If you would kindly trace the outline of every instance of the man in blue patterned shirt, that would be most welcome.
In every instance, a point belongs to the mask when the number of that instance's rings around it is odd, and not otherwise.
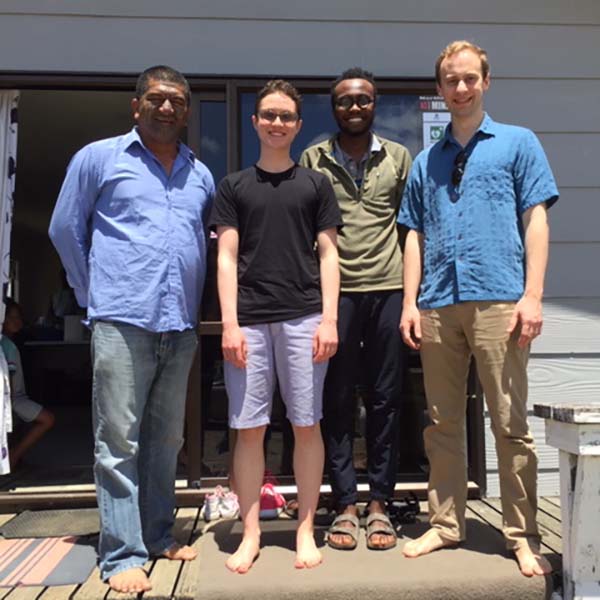
[[[465,540],[465,513],[467,493],[465,422],[467,377],[471,355],[475,358],[496,439],[506,544],[515,555],[524,576],[542,575],[551,569],[546,559],[540,555],[536,511],[537,460],[533,438],[527,424],[527,365],[530,342],[540,333],[542,325],[542,297],[548,250],[547,210],[558,198],[558,191],[545,155],[535,135],[527,129],[494,122],[483,110],[483,97],[490,84],[489,66],[485,51],[466,41],[453,42],[440,55],[436,64],[436,83],[452,117],[443,139],[417,156],[405,192],[398,221],[409,228],[404,255],[404,301],[401,323],[402,337],[410,347],[421,350],[427,401],[432,424],[424,430],[425,444],[430,464],[429,501],[431,530],[405,546],[403,554],[412,558]]]
[[[178,139],[188,120],[190,89],[184,77],[172,68],[158,65],[140,74],[132,107],[136,126],[128,134],[92,143],[76,153],[70,164],[50,223],[50,234],[80,305],[86,308],[92,331],[93,395],[93,422],[95,438],[95,479],[101,519],[100,552],[101,577],[117,592],[142,592],[152,587],[143,567],[149,556],[164,556],[171,559],[192,560],[196,554],[192,548],[179,545],[172,536],[175,500],[174,489],[177,455],[181,446],[188,374],[197,344],[195,327],[206,269],[206,228],[215,189],[211,174]]]

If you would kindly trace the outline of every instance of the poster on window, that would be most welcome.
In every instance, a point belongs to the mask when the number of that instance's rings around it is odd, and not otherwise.
[[[450,113],[446,112],[423,112],[423,147],[424,149],[436,143],[443,138],[447,124],[450,122]]]

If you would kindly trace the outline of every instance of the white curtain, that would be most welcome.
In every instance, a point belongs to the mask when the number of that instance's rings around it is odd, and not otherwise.
[[[1,300],[5,297],[10,275],[10,239],[12,222],[13,200],[16,173],[17,125],[18,91],[0,91],[0,253],[0,289],[2,293]],[[3,354],[0,348],[0,476],[10,471],[8,454],[7,435],[12,429],[9,374],[7,364]],[[4,302],[0,300],[0,327],[4,320],[5,310]]]

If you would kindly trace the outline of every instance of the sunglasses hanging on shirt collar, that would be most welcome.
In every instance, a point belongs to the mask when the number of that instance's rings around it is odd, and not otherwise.
[[[452,173],[452,183],[454,187],[458,187],[462,180],[468,156],[465,151],[466,150],[461,150],[456,156],[454,163],[454,167]]]

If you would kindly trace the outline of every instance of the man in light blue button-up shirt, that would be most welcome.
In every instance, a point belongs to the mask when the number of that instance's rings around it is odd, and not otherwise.
[[[558,192],[548,161],[535,135],[527,129],[494,122],[483,110],[483,97],[490,84],[489,65],[484,50],[468,42],[453,42],[442,52],[436,64],[437,91],[443,96],[452,118],[443,139],[417,156],[405,190],[398,221],[409,228],[404,255],[404,301],[401,323],[402,338],[413,349],[420,348],[431,425],[424,430],[425,444],[430,464],[429,501],[431,530],[404,547],[405,556],[414,557],[464,541],[467,483],[465,425],[467,375],[471,356],[475,358],[495,436],[505,525],[504,532],[508,549],[514,552],[524,576],[547,574],[551,567],[539,552],[540,537],[536,522],[537,461],[533,439],[527,424],[527,362],[530,342],[541,332],[543,285],[548,253],[547,209],[558,199]]]
[[[95,437],[95,478],[101,518],[100,557],[101,577],[119,592],[140,592],[151,588],[143,567],[149,556],[163,555],[173,559],[194,559],[195,553],[190,547],[178,545],[172,537],[176,459],[182,440],[187,379],[196,346],[195,328],[206,270],[206,228],[215,188],[210,172],[178,138],[187,123],[190,98],[189,84],[181,74],[167,66],[149,68],[140,76],[132,106],[136,127],[128,134],[92,143],[78,152],[71,161],[50,223],[50,236],[58,252],[80,305],[85,307],[92,328],[93,394],[93,417]]]

